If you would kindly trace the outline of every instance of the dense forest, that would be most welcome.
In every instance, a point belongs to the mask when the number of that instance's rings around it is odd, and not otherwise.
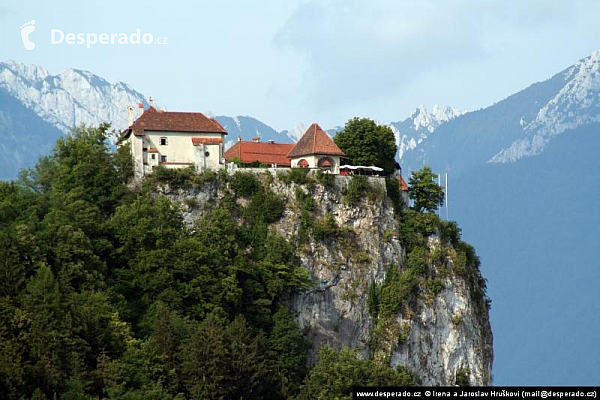
[[[290,294],[310,286],[311,281],[295,255],[294,245],[268,231],[268,224],[281,217],[285,204],[255,179],[211,172],[186,176],[197,184],[217,179],[228,186],[227,194],[190,230],[184,225],[181,207],[153,190],[159,174],[136,187],[127,184],[133,170],[128,147],[111,153],[106,141],[108,125],[95,128],[80,128],[57,142],[51,155],[40,159],[35,168],[23,171],[16,182],[0,182],[0,394],[9,399],[96,399],[111,398],[140,399],[203,398],[330,398],[347,396],[352,385],[395,385],[416,383],[414,375],[404,368],[390,369],[385,363],[359,359],[355,351],[321,348],[317,365],[307,367],[307,342],[286,302]],[[236,198],[244,197],[244,207]]]

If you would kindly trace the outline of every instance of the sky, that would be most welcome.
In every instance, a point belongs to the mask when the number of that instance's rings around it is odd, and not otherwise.
[[[366,116],[385,123],[403,120],[418,106],[449,105],[462,110],[474,110],[488,106],[538,81],[544,80],[600,48],[598,17],[600,2],[585,0],[576,2],[491,0],[453,1],[424,0],[414,1],[391,0],[273,1],[123,1],[105,0],[100,2],[16,1],[0,0],[0,32],[4,42],[0,49],[0,61],[12,60],[41,66],[55,74],[68,67],[88,70],[111,82],[124,81],[170,110],[212,112],[218,115],[250,115],[279,130],[290,129],[300,123],[318,122],[328,128],[343,124],[354,116]],[[167,44],[82,44],[52,43],[51,29],[61,30],[65,34],[135,33],[139,27],[141,35],[149,32],[154,39],[167,37]],[[29,36],[36,47],[28,52],[22,44],[20,26],[32,20],[36,29]]]

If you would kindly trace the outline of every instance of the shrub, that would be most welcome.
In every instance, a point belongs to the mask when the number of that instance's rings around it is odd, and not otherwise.
[[[379,312],[381,316],[388,317],[400,312],[402,304],[404,301],[408,300],[413,290],[419,282],[417,276],[412,270],[399,270],[398,267],[391,267],[383,284],[379,291]]]
[[[367,299],[367,304],[370,315],[375,319],[379,316],[380,298],[380,289],[377,285],[373,279],[372,279],[369,287],[369,291]]]
[[[386,180],[386,190],[388,197],[391,201],[393,206],[395,215],[401,216],[406,205],[401,195],[398,179],[389,176]]]
[[[462,322],[463,316],[459,314],[457,314],[452,317],[452,323],[455,328],[457,328],[460,324]]]
[[[440,221],[439,224],[440,230],[440,234],[442,241],[446,242],[450,242],[454,246],[456,246],[460,240],[461,236],[461,230],[458,225],[455,221]]]
[[[194,197],[187,197],[184,202],[190,208],[194,208],[198,206],[199,204],[198,199]]]
[[[211,169],[208,169],[203,172],[194,175],[193,179],[194,183],[198,185],[198,186],[202,186],[206,183],[216,181],[219,177],[219,176],[217,172]]]
[[[255,224],[260,222],[269,223],[276,222],[283,214],[284,207],[283,199],[270,191],[264,191],[262,190],[255,193],[248,204],[243,211],[243,215],[247,222],[251,224]]]
[[[428,279],[427,285],[428,283],[428,288],[433,295],[435,296],[441,292],[444,288],[444,283],[441,277],[435,277]]]
[[[292,182],[298,184],[305,184],[313,180],[308,176],[310,169],[306,168],[292,168],[286,173],[280,173],[278,176],[281,180],[288,184]]]
[[[335,187],[335,175],[331,174],[324,173],[322,170],[317,170],[315,177],[316,177],[317,182],[318,182],[323,186],[330,189]]]
[[[313,234],[316,240],[323,240],[328,237],[336,237],[339,233],[339,229],[336,223],[332,214],[328,212],[323,219],[315,222],[313,229]]]
[[[185,188],[192,187],[194,183],[194,178],[195,172],[193,167],[171,169],[160,165],[155,168],[149,178],[150,183],[154,182],[162,184],[168,184],[174,188]]]
[[[350,205],[357,205],[364,196],[373,190],[373,189],[366,176],[356,175],[358,176],[353,176],[348,185],[344,188],[343,193],[345,197],[346,202]]]
[[[230,183],[230,188],[239,196],[248,198],[258,191],[262,190],[262,186],[260,182],[257,177],[253,173],[237,171],[233,176]]]
[[[466,368],[462,368],[457,371],[456,376],[456,385],[459,386],[466,387],[470,386],[469,379],[469,370]]]
[[[295,197],[298,206],[301,210],[312,211],[316,208],[316,203],[313,197],[309,193],[305,193],[300,187],[297,187],[295,191]]]
[[[418,275],[422,275],[426,273],[427,269],[426,260],[426,256],[427,252],[425,248],[421,246],[415,246],[408,255],[407,260],[407,268],[412,271]]]
[[[435,233],[439,222],[439,218],[437,215],[430,213],[420,213],[410,209],[406,209],[402,216],[400,223],[399,236],[400,240],[406,247],[411,248],[416,245],[424,243],[424,238],[429,236]]]

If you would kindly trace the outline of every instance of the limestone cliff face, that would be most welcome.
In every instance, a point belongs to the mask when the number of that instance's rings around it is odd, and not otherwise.
[[[451,271],[451,258],[440,265],[430,264],[431,273],[440,275],[438,289],[433,295],[423,280],[408,302],[394,317],[378,324],[368,307],[369,290],[372,285],[382,285],[391,268],[405,269],[407,254],[399,239],[398,232],[400,222],[395,216],[391,202],[385,194],[385,184],[382,179],[370,178],[372,192],[355,205],[346,204],[342,191],[352,178],[337,176],[333,187],[326,188],[320,184],[302,185],[284,182],[278,179],[263,179],[273,192],[281,196],[286,205],[283,217],[270,228],[296,245],[298,256],[313,280],[313,286],[304,292],[296,294],[288,301],[312,345],[310,359],[314,363],[319,347],[324,344],[338,349],[344,346],[359,349],[362,357],[379,357],[389,362],[391,366],[404,365],[416,373],[424,385],[454,385],[458,375],[464,374],[472,385],[490,385],[493,355],[492,334],[487,311],[472,297],[473,283],[467,278]],[[190,226],[223,196],[224,185],[215,180],[198,189],[172,192],[165,190],[170,198],[183,204],[185,220]],[[449,245],[434,234],[428,238],[427,246],[432,251]],[[304,211],[298,199],[303,193],[315,200],[310,213]],[[329,226],[318,233],[314,230],[307,230],[307,226]]]

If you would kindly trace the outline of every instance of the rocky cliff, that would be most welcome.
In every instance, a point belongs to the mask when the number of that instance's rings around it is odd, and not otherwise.
[[[300,184],[285,178],[281,170],[276,177],[269,173],[261,175],[263,183],[284,200],[285,206],[283,217],[269,227],[296,245],[297,254],[313,281],[312,286],[304,292],[293,295],[289,303],[312,346],[309,359],[314,363],[319,347],[324,344],[336,348],[349,347],[359,349],[361,356],[379,358],[393,366],[404,365],[414,371],[424,385],[455,385],[459,379],[467,380],[472,385],[490,385],[493,354],[492,335],[488,314],[489,302],[485,296],[485,282],[479,274],[477,259],[466,244],[450,238],[436,227],[426,236],[419,235],[425,247],[406,244],[406,235],[415,233],[407,215],[395,213],[392,200],[386,193],[385,180],[378,178],[363,179],[368,182],[350,202],[352,177],[330,176],[321,182],[311,179]],[[222,176],[193,189],[169,189],[168,185],[159,190],[175,201],[183,205],[185,222],[191,226],[230,191]]]

